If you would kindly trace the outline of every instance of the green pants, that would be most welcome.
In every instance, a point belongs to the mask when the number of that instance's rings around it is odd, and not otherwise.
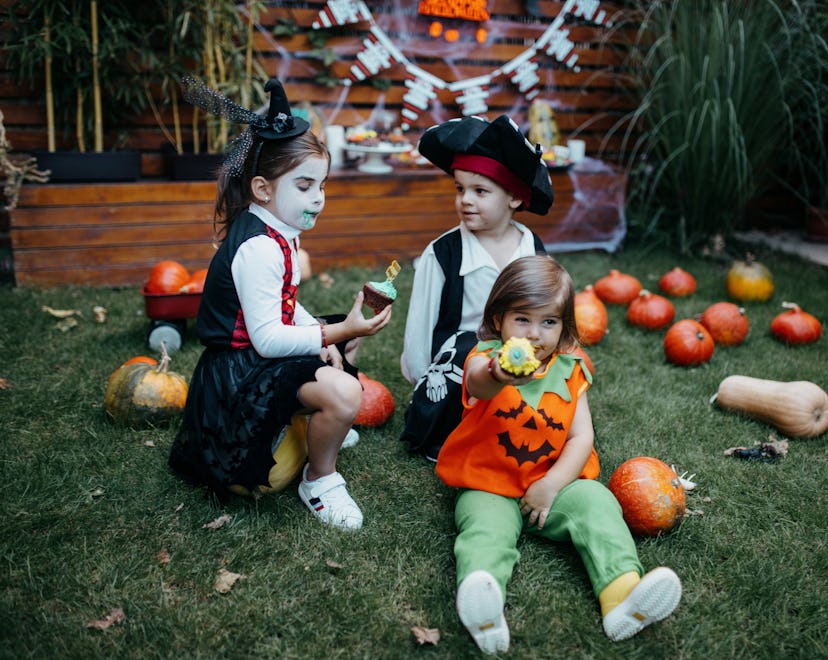
[[[596,596],[613,580],[623,574],[632,571],[643,574],[634,541],[623,519],[621,509],[616,499],[607,488],[597,481],[577,479],[559,492],[554,501],[543,529],[527,527],[519,509],[518,500],[477,490],[465,490],[460,493],[456,502],[455,519],[458,534],[454,546],[457,568],[457,585],[470,573],[476,570],[486,570],[498,581],[505,596],[507,583],[520,556],[516,546],[519,535],[523,531],[554,541],[571,541],[583,561]]]

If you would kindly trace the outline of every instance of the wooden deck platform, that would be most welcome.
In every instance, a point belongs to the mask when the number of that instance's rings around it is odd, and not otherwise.
[[[206,267],[214,251],[212,217],[215,189],[214,182],[144,182],[118,184],[26,185],[11,216],[11,237],[16,285],[46,287],[70,284],[101,286],[141,285],[156,261],[173,258],[192,270]],[[352,170],[334,171],[328,183],[326,207],[316,228],[302,235],[301,244],[309,252],[315,272],[346,265],[385,266],[391,259],[410,260],[419,255],[429,241],[456,224],[453,179],[431,167],[396,171],[387,175],[371,175]],[[533,228],[547,244],[576,244],[623,231],[623,176],[611,173],[575,173],[570,171],[552,173],[555,202],[547,217],[518,213],[518,219]]]

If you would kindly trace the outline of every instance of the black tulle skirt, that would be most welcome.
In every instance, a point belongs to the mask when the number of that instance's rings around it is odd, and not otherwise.
[[[268,485],[268,471],[274,464],[275,439],[294,414],[303,407],[297,396],[301,384],[315,380],[316,371],[325,364],[316,356],[263,359],[254,349],[234,350],[216,350],[207,348],[202,354],[192,376],[183,420],[170,454],[169,465],[179,476],[191,483],[204,485],[219,494],[225,494],[229,486],[237,484],[251,490],[260,485]]]

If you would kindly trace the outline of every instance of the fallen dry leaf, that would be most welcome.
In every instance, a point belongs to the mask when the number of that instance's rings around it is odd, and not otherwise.
[[[81,316],[82,314],[80,310],[72,309],[54,309],[48,306],[44,305],[41,308],[41,310],[46,312],[56,318],[61,319],[67,318],[76,315]]]
[[[99,630],[105,630],[113,625],[122,623],[125,619],[125,614],[122,608],[118,607],[119,608],[113,608],[109,614],[102,619],[87,622],[86,627]]]
[[[329,289],[334,284],[335,280],[327,272],[323,272],[318,275],[319,282],[325,289]]]
[[[232,520],[232,516],[228,514],[223,514],[209,523],[204,524],[202,528],[213,529],[217,529],[221,527]]]
[[[73,317],[67,317],[59,321],[56,325],[57,329],[63,332],[66,332],[71,329],[78,325],[78,321]]]
[[[342,569],[343,565],[340,563],[336,562],[332,560],[326,560],[326,566],[333,569]]]
[[[12,387],[10,383],[4,378],[0,378],[0,390],[4,390],[9,389]]]
[[[97,305],[93,307],[93,312],[94,320],[98,323],[102,323],[106,322],[107,316],[107,309],[102,306]]]
[[[428,628],[421,626],[413,626],[411,631],[416,641],[421,645],[425,644],[438,645],[440,640],[440,631],[436,628]]]
[[[177,512],[178,512],[182,511],[184,507],[184,503],[182,502],[177,505],[174,511]]]
[[[165,549],[162,548],[156,556],[156,560],[157,560],[159,564],[166,564],[170,563],[171,559],[169,552]]]
[[[214,587],[215,590],[220,593],[227,593],[234,587],[237,582],[245,577],[244,575],[228,571],[222,567],[218,572],[218,576],[215,582]]]
[[[153,448],[156,446],[153,440],[147,440],[142,444],[146,447]]]

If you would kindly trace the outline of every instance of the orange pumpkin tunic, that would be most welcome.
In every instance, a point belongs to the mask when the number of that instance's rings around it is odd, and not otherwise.
[[[464,411],[460,424],[447,438],[439,454],[436,469],[438,476],[449,486],[479,490],[514,498],[522,497],[530,485],[545,475],[562,451],[574,416],[578,398],[591,384],[591,374],[581,366],[582,358],[568,354],[555,354],[543,372],[536,375],[533,381],[520,387],[506,386],[492,399],[470,401],[464,378],[462,396]],[[489,357],[495,355],[503,343],[498,341],[479,342],[466,361],[481,353]],[[601,469],[594,448],[579,478],[596,479]]]

